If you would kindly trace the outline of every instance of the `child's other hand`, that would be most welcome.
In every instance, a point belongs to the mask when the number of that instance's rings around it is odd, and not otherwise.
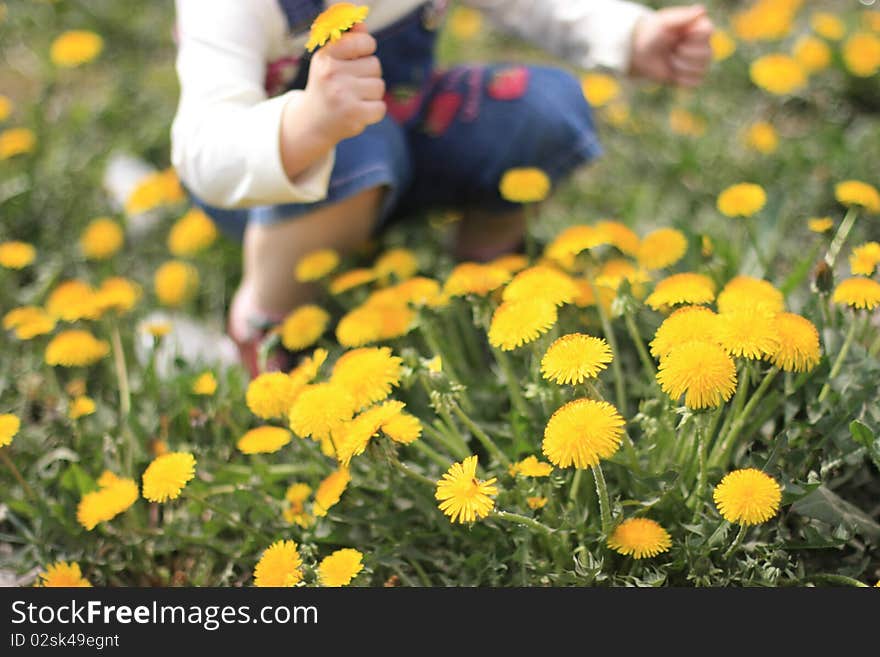
[[[309,115],[305,118],[321,134],[334,144],[344,139],[359,135],[368,126],[379,122],[385,117],[386,107],[384,102],[385,88],[380,61],[375,55],[377,43],[362,25],[358,25],[336,42],[321,48],[312,58],[306,90],[305,112]]]
[[[695,87],[701,83],[712,61],[710,38],[714,28],[702,4],[662,9],[644,18],[637,25],[633,36],[630,74],[661,82],[673,83],[685,87]]]

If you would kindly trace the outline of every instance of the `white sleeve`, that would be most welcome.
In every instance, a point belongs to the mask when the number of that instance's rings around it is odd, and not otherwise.
[[[467,4],[484,11],[489,19],[504,29],[529,40],[573,64],[584,68],[605,67],[624,73],[629,69],[633,31],[638,20],[652,10],[636,3],[619,0],[465,0]]]
[[[325,199],[335,157],[333,151],[292,180],[287,177],[282,163],[280,145],[281,116],[286,104],[301,99],[303,91],[294,91],[268,100],[264,84],[267,58],[284,38],[286,22],[275,0],[176,0],[179,45],[177,63],[181,92],[177,113],[172,128],[172,161],[183,183],[204,202],[224,208],[316,201]]]

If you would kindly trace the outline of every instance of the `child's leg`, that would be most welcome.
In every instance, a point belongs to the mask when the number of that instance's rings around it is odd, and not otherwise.
[[[241,342],[252,340],[258,334],[260,326],[278,322],[295,307],[311,300],[314,294],[312,286],[299,283],[294,279],[294,267],[301,257],[317,249],[331,248],[343,253],[350,252],[368,239],[371,231],[378,219],[384,194],[384,188],[371,188],[336,203],[318,208],[308,214],[299,216],[292,220],[273,224],[250,223],[245,232],[243,250],[243,279],[232,303],[229,329],[234,340]]]
[[[525,236],[526,222],[525,214],[520,208],[497,212],[478,210],[470,210],[464,213],[462,220],[458,225],[456,240],[456,255],[460,260],[488,261],[507,253],[515,251],[522,245]]]

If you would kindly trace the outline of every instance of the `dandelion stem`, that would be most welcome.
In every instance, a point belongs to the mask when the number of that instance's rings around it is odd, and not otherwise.
[[[26,481],[17,467],[7,454],[5,449],[0,448],[0,458],[20,485],[27,496],[31,498],[37,498],[33,490]]]
[[[701,418],[702,421],[697,422],[696,433],[697,431],[698,475],[696,485],[691,494],[690,501],[693,505],[693,517],[692,522],[696,523],[699,517],[700,507],[700,503],[707,480],[707,445],[709,437],[708,427],[704,426],[704,423],[710,423],[705,418]]]
[[[769,264],[760,247],[755,225],[754,221],[750,219],[745,219],[746,227],[746,234],[751,245],[754,250],[759,263],[763,269],[762,273],[766,273],[769,269]]]
[[[126,447],[124,467],[128,475],[132,474],[135,445],[135,439],[129,424],[129,418],[131,407],[131,395],[125,355],[118,324],[114,320],[111,331],[111,339],[114,367],[117,379],[119,391],[119,405],[120,427],[126,442]]]
[[[628,415],[626,399],[626,391],[622,366],[620,359],[620,352],[612,325],[602,304],[597,287],[592,278],[588,278],[588,282],[592,291],[595,301],[597,310],[606,340],[608,341],[613,353],[613,358],[611,364],[614,377],[617,406],[620,413],[625,417]]]
[[[656,385],[656,370],[653,360],[649,354],[638,330],[635,320],[631,311],[627,310],[624,315],[626,325],[631,338],[635,344],[638,353],[644,367],[650,376],[653,385]]]
[[[523,396],[514,373],[512,364],[508,355],[502,350],[497,348],[493,348],[493,352],[504,377],[513,406],[520,414],[529,419],[533,419],[531,412]]]
[[[612,520],[611,516],[610,503],[606,481],[600,464],[596,463],[592,468],[599,502],[602,531],[606,536],[610,533]]]
[[[510,465],[511,461],[495,443],[487,433],[485,433],[457,404],[452,406],[452,411],[465,425],[479,441],[487,451],[491,453],[496,459],[506,467]]]
[[[183,493],[187,498],[200,504],[228,521],[259,540],[264,543],[270,543],[272,539],[269,535],[263,533],[257,529],[239,519],[221,507],[216,505],[205,497],[197,494],[188,489],[184,489]]]
[[[436,488],[437,482],[424,475],[413,470],[401,462],[397,457],[393,455],[389,457],[390,464],[397,470],[408,477],[432,488]]]
[[[576,469],[572,481],[569,493],[569,498],[572,502],[576,501],[578,494],[582,477],[583,470],[579,469]]]
[[[858,215],[857,209],[854,206],[849,209],[837,230],[835,235],[824,258],[828,266],[833,268],[836,260],[854,225]]]
[[[516,513],[497,510],[491,513],[490,517],[502,521],[521,525],[541,532],[550,535],[554,533],[553,529],[531,518]]]
[[[831,381],[838,376],[854,340],[856,333],[857,322],[854,320],[850,322],[850,326],[840,351],[832,366],[830,373],[817,398],[820,403],[826,399],[831,389]]]
[[[732,423],[727,434],[713,449],[709,461],[711,467],[723,465],[728,461],[737,439],[744,428],[747,420],[758,405],[779,372],[779,367],[773,367],[767,373],[759,386],[752,395],[745,407]]]
[[[423,427],[426,433],[431,436],[445,447],[455,456],[461,459],[467,458],[470,454],[470,450],[465,448],[463,441],[453,440],[443,432],[431,425],[423,422]]]
[[[830,584],[837,584],[847,586],[863,588],[868,588],[868,585],[856,579],[841,575],[828,573],[820,573],[806,576],[801,582],[826,582]]]
[[[412,443],[412,447],[421,452],[440,466],[445,470],[449,468],[452,462],[420,440],[418,440]]]
[[[742,542],[748,530],[748,525],[742,524],[732,544],[724,554],[722,559],[727,560],[738,549]]]

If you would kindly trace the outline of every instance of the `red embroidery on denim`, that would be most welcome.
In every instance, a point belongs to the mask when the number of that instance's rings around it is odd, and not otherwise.
[[[447,91],[437,94],[431,104],[425,124],[425,131],[434,136],[439,136],[443,134],[448,130],[455,118],[462,104],[463,100],[462,95],[456,92]]]
[[[482,97],[482,93],[483,67],[474,67],[470,71],[467,78],[468,94],[464,109],[462,115],[462,120],[468,122],[474,121],[478,118]]]
[[[288,56],[268,63],[266,69],[264,87],[269,95],[275,95],[285,90],[288,83],[292,81],[298,68],[300,61],[300,57]]]
[[[424,94],[422,91],[415,87],[403,86],[405,87],[398,87],[387,92],[384,99],[387,107],[388,113],[394,121],[400,124],[404,124],[413,118],[419,110]]]
[[[501,70],[496,72],[488,87],[488,93],[490,97],[499,100],[513,100],[523,97],[527,91],[530,71],[527,67],[519,66]]]

